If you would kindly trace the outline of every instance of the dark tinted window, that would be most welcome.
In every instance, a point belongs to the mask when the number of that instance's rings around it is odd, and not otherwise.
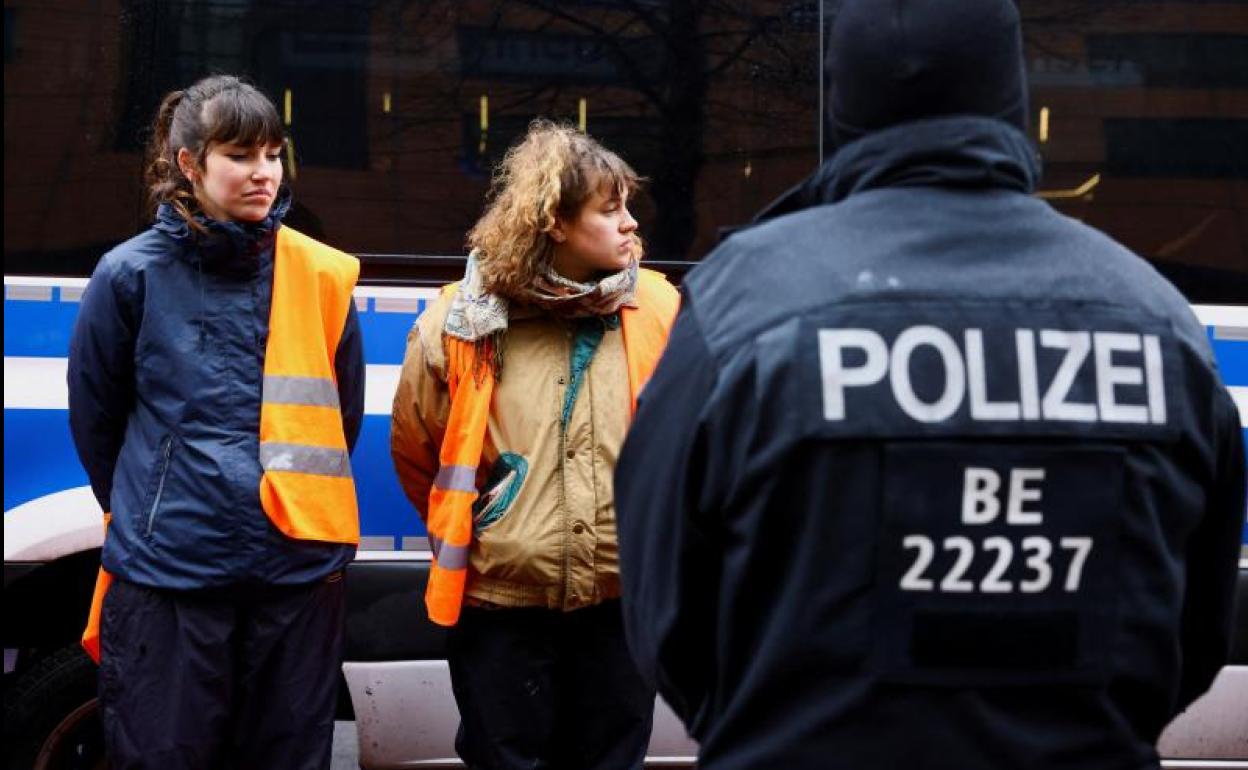
[[[1111,118],[1104,121],[1105,140],[1107,149],[1106,170],[1116,177],[1143,177],[1248,179],[1248,120]]]
[[[310,165],[349,168],[366,168],[369,150],[364,115],[368,78],[371,4],[358,2],[232,3],[169,2],[165,0],[125,0],[119,44],[122,63],[117,93],[121,106],[116,134],[119,151],[141,151],[157,106],[165,94],[213,72],[242,73],[268,93],[292,124],[291,135],[299,160]]]
[[[1158,88],[1248,88],[1248,36],[1222,34],[1116,34],[1112,35],[1089,35],[1086,42],[1088,62],[1094,71],[1126,73],[1126,82],[1131,85]],[[1114,85],[1112,80],[1106,85]]]
[[[579,0],[575,2],[480,0],[313,0],[124,0],[103,6],[79,0],[50,4],[26,0],[5,8],[5,272],[87,272],[105,249],[146,226],[140,151],[154,107],[165,92],[212,72],[239,72],[260,85],[291,118],[297,224],[347,251],[379,254],[461,254],[464,234],[480,213],[491,167],[532,118],[541,115],[577,123],[628,159],[650,182],[637,210],[652,258],[700,259],[716,244],[721,229],[744,223],[763,205],[811,171],[820,159],[820,31],[835,16],[838,0]],[[1227,300],[1248,273],[1248,197],[1244,193],[1248,2],[1208,0],[1163,1],[1021,0],[1032,90],[1032,131],[1045,159],[1044,195],[1061,211],[1102,229],[1163,268],[1196,300]]]
[[[34,1],[15,4],[24,21],[14,34],[16,49],[30,54],[6,65],[5,272],[87,272],[105,249],[145,226],[140,156],[152,115],[163,94],[211,72],[241,73],[263,88],[290,117],[298,225],[356,253],[457,254],[482,207],[491,167],[531,120],[540,115],[577,123],[629,160],[649,182],[637,209],[652,258],[699,259],[716,243],[719,225],[739,223],[817,164],[819,148],[819,8],[816,2],[685,2],[584,0],[571,3],[429,0],[411,2],[122,0],[120,9],[73,1],[49,9]],[[6,36],[14,30],[6,7]]]
[[[16,10],[6,7],[4,10],[4,26],[5,56],[4,60],[6,64],[13,61],[15,53],[16,17]]]
[[[1040,146],[1045,166],[1044,187],[1054,207],[1104,231],[1154,263],[1194,301],[1248,303],[1248,197],[1244,193],[1248,147],[1248,3],[1204,0],[1181,2],[1060,2],[1056,0],[1021,0],[1031,82],[1032,133]]]

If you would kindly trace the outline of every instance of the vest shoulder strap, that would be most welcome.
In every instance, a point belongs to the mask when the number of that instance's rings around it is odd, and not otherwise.
[[[668,328],[674,319],[680,303],[680,294],[663,274],[657,271],[644,268],[639,270],[638,290],[637,295],[639,308],[645,311],[652,311]]]
[[[360,268],[359,259],[340,250],[316,240],[290,227],[282,225],[278,232],[279,248],[299,253],[309,260],[318,271],[325,271],[346,282],[353,287],[358,279]]]

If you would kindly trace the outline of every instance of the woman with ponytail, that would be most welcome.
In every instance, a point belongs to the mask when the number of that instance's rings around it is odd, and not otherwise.
[[[461,720],[456,749],[470,768],[640,768],[648,745],[654,705],[654,687],[640,679],[626,647],[622,627],[612,474],[639,392],[659,358],[678,303],[675,290],[661,275],[639,267],[642,246],[627,206],[639,179],[622,159],[577,130],[538,120],[504,158],[494,180],[490,204],[467,238],[472,249],[464,280],[447,288],[411,332],[393,410],[392,453],[401,483],[427,525],[434,558],[425,600],[430,619],[449,628],[448,661]]]
[[[100,664],[100,707],[111,768],[323,768],[329,765],[345,616],[343,572],[358,543],[358,518],[348,455],[361,425],[364,391],[362,350],[352,294],[359,267],[356,259],[281,225],[292,199],[282,180],[283,127],[273,103],[251,85],[223,75],[208,77],[163,99],[153,129],[146,177],[155,211],[152,227],[104,255],[85,290],[71,344],[68,375],[71,429],[84,467],[108,522],[97,599],[83,644]]]

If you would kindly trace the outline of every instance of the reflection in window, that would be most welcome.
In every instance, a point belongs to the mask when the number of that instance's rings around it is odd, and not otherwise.
[[[1248,179],[1248,120],[1210,119],[1139,119],[1115,118],[1105,120],[1106,166],[1108,173],[1121,177],[1147,177]]]
[[[155,0],[127,0],[122,14],[129,23],[123,28],[124,88],[119,91],[122,119],[116,133],[119,149],[142,150],[159,100],[170,91],[217,72],[244,75],[266,92],[283,111],[289,102],[290,132],[301,164],[349,168],[365,167],[368,151],[364,117],[370,18],[367,4],[328,2],[313,3],[229,1],[207,2]]]
[[[650,181],[636,208],[651,259],[700,259],[716,244],[721,229],[745,223],[766,203],[813,170],[820,155],[820,38],[839,6],[838,0],[232,0],[119,0],[117,7],[69,0],[56,4],[17,0],[6,3],[5,271],[86,273],[106,249],[145,227],[140,150],[160,96],[213,71],[249,76],[290,113],[295,150],[297,219],[335,245],[355,253],[462,254],[464,234],[481,212],[492,166],[532,118],[542,115],[580,125],[626,158]],[[1232,1],[1022,0],[1036,142],[1045,156],[1045,189],[1071,193],[1051,199],[1060,210],[1100,228],[1169,271],[1218,276],[1202,284],[1217,287],[1248,263],[1244,178],[1248,5]]]
[[[1022,0],[1024,32],[1031,78],[1034,133],[1044,158],[1046,188],[1059,191],[1086,190],[1085,194],[1056,196],[1051,202],[1061,211],[1105,231],[1157,266],[1194,300],[1243,303],[1248,295],[1247,199],[1237,189],[1248,175],[1248,8],[1242,3],[1206,2],[1056,2],[1052,0]]]
[[[1102,85],[1111,86],[1125,84],[1153,88],[1248,88],[1248,37],[1241,35],[1219,34],[1172,34],[1137,34],[1089,35],[1086,42],[1089,62],[1093,71],[1131,73],[1127,78],[1111,79]]]
[[[16,10],[5,6],[4,11],[4,46],[5,56],[4,60],[6,64],[14,60],[16,53],[15,42],[17,17]]]

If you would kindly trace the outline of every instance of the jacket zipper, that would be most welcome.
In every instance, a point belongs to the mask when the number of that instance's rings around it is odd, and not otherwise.
[[[565,390],[561,395],[558,417],[560,421],[559,443],[558,447],[559,505],[562,518],[562,560],[561,589],[562,596],[561,605],[566,605],[568,597],[568,585],[570,577],[570,546],[568,518],[566,456],[568,424],[562,421],[563,402],[566,398],[566,388],[571,388],[571,331],[565,327],[565,340],[568,344],[565,359],[569,361],[567,378],[561,378],[567,384]],[[572,417],[569,413],[568,422]]]
[[[167,474],[169,469],[173,440],[173,436],[167,436],[162,449],[162,467],[155,496],[147,517],[146,536],[150,538],[152,534],[155,518],[162,496]]]

